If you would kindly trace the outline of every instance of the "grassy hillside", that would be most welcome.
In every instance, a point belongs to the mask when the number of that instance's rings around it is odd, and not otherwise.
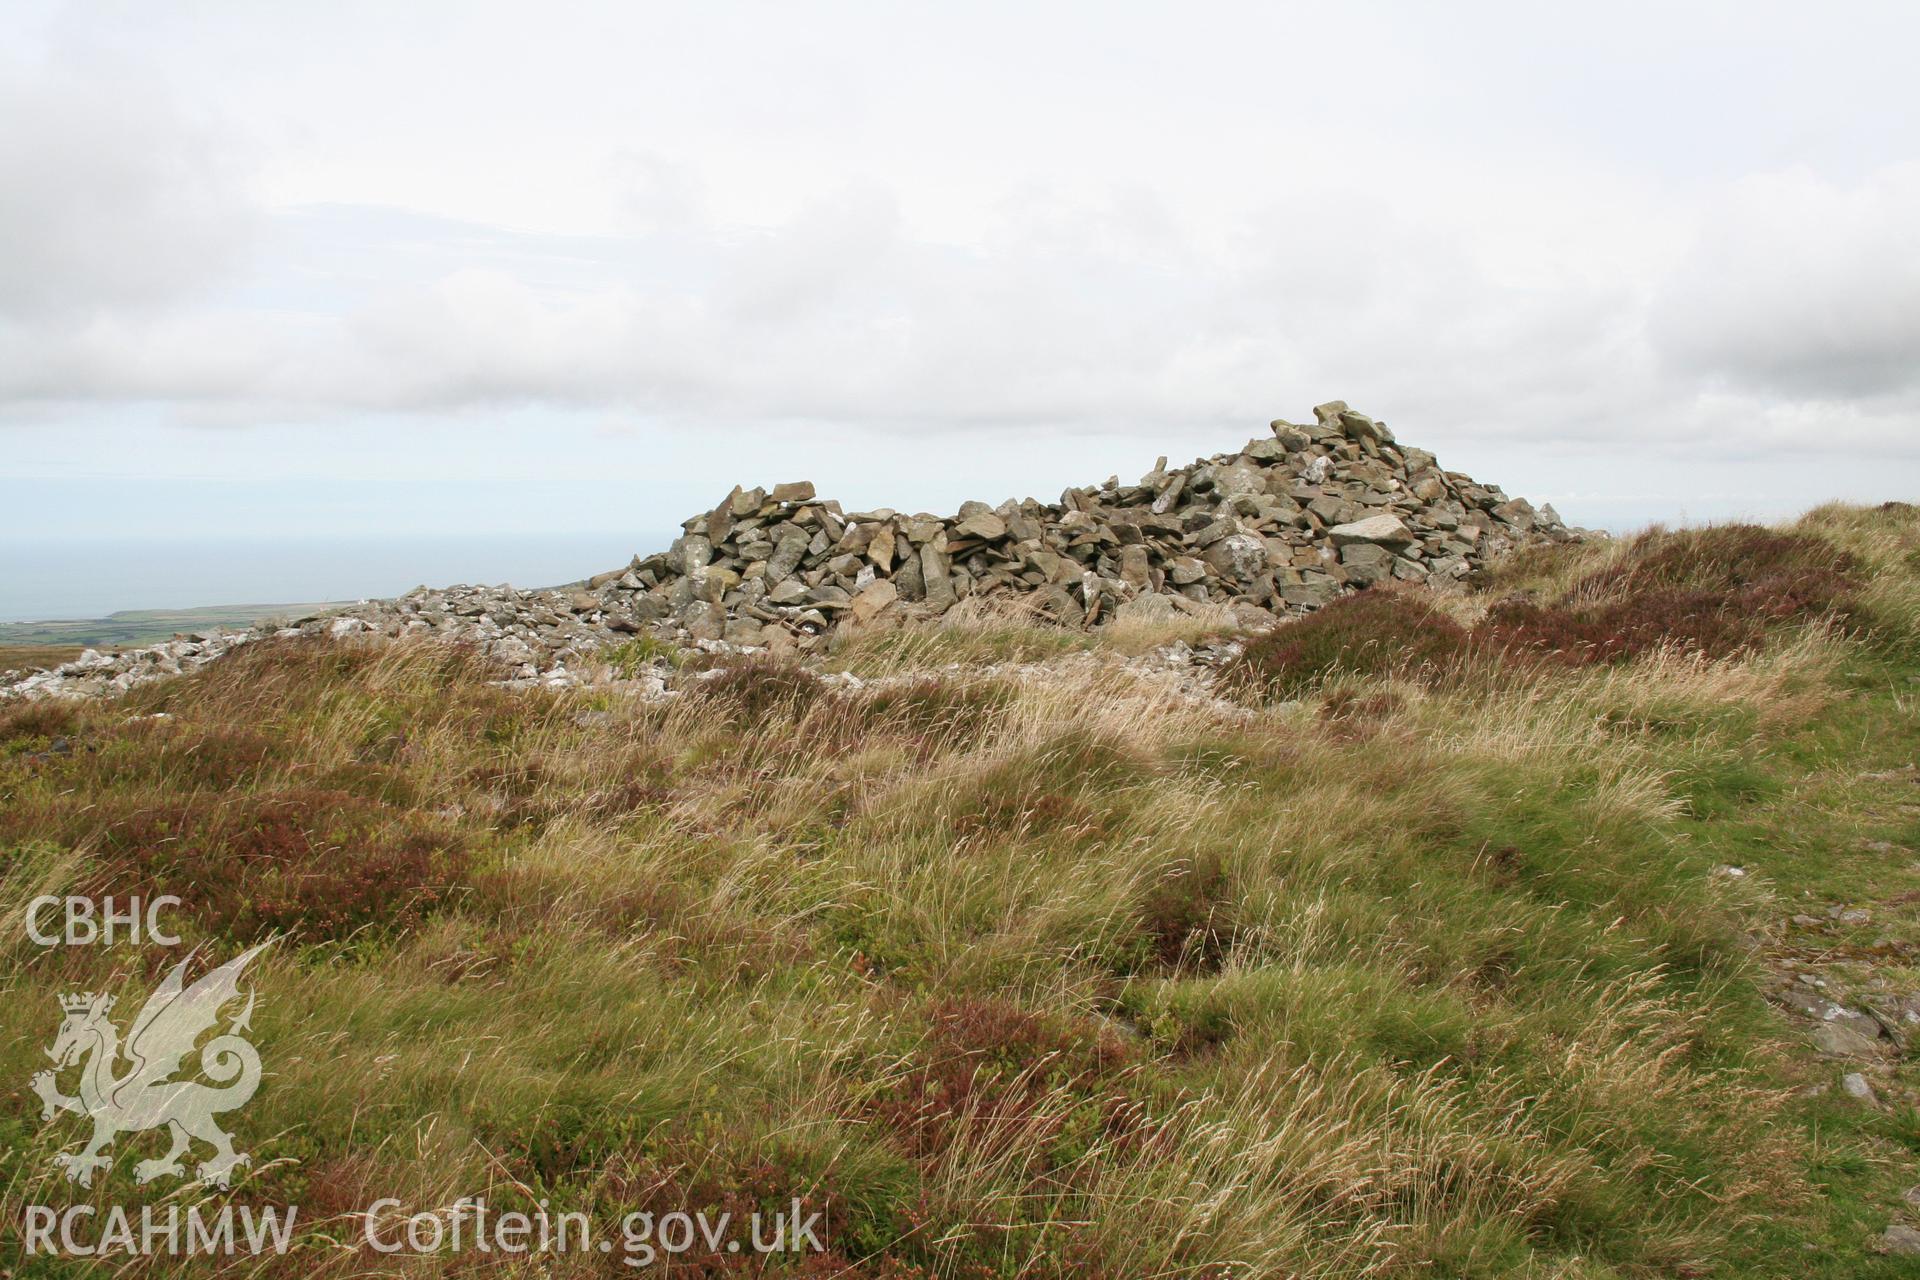
[[[1205,696],[1121,659],[1162,636],[1083,637],[1003,625],[863,637],[832,658],[860,687],[760,661],[727,668],[661,705],[613,689],[507,693],[472,658],[446,648],[265,644],[114,704],[0,706],[0,908],[13,920],[37,892],[179,893],[181,933],[225,958],[269,935],[281,939],[252,969],[264,1086],[231,1127],[254,1158],[229,1198],[301,1207],[294,1254],[229,1264],[245,1275],[513,1273],[497,1254],[384,1259],[361,1247],[355,1212],[385,1196],[428,1211],[481,1195],[496,1212],[543,1203],[610,1223],[631,1212],[808,1205],[825,1213],[827,1252],[772,1262],[697,1245],[655,1274],[912,1277],[1411,1276],[1911,1276],[1916,1260],[1879,1252],[1888,1224],[1920,1222],[1901,1194],[1920,1180],[1920,1076],[1903,1056],[1907,1009],[1920,1021],[1920,512],[1826,508],[1787,529],[1678,532],[1526,559],[1462,600],[1371,593],[1253,642]],[[178,952],[36,947],[9,930],[0,993],[0,1082],[45,1068],[63,991],[120,991],[126,1019]],[[0,1232],[33,1204],[158,1202],[175,1184],[135,1185],[129,1169],[162,1140],[123,1136],[112,1173],[79,1192],[48,1163],[85,1136],[77,1118],[42,1127],[37,1097],[0,1093]],[[1814,995],[1887,1025],[1817,1052]],[[543,1257],[526,1275],[635,1274],[619,1253]],[[91,1274],[90,1263],[32,1258],[20,1274]],[[132,1263],[129,1274],[205,1273],[210,1263]]]

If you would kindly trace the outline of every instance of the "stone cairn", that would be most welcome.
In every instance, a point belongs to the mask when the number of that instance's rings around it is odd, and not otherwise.
[[[1171,471],[1163,458],[1137,484],[1068,489],[1058,502],[967,503],[952,517],[879,510],[848,513],[804,482],[732,491],[714,510],[691,517],[669,549],[568,587],[534,590],[480,586],[425,589],[248,631],[208,633],[111,656],[90,651],[53,672],[0,674],[0,696],[97,696],[188,671],[261,636],[418,636],[471,643],[505,665],[512,683],[578,684],[596,651],[642,632],[713,651],[818,651],[837,634],[939,618],[964,600],[997,602],[1071,628],[1190,615],[1255,628],[1316,609],[1344,592],[1392,580],[1452,589],[1516,544],[1582,538],[1553,512],[1439,467],[1432,453],[1398,444],[1386,425],[1335,400],[1317,407],[1312,425],[1275,421],[1269,437]]]
[[[623,630],[657,627],[742,645],[813,648],[833,632],[891,621],[937,617],[969,597],[1017,602],[1064,626],[1081,628],[1116,619],[1161,619],[1224,605],[1242,625],[1269,625],[1285,614],[1312,611],[1346,590],[1393,580],[1452,587],[1517,543],[1578,538],[1554,513],[1439,467],[1432,453],[1399,444],[1385,424],[1334,401],[1316,407],[1312,425],[1274,421],[1271,437],[1249,441],[1243,449],[1169,471],[1164,457],[1137,484],[1068,489],[1058,502],[965,503],[952,518],[878,510],[848,513],[804,482],[733,491],[710,512],[691,517],[672,547],[587,582],[610,626]]]

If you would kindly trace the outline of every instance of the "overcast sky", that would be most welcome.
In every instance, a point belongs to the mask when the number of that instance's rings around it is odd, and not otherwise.
[[[948,510],[965,497],[1056,496],[1062,486],[1236,447],[1277,417],[1341,396],[1458,467],[1593,526],[1792,513],[1825,498],[1920,498],[1920,9],[1908,4],[926,4],[0,3],[0,527],[16,546],[358,535],[404,550],[425,536],[579,534],[642,551],[732,485],[805,477],[852,504]]]

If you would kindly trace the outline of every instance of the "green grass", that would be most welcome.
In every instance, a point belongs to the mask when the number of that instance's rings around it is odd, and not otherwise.
[[[1436,681],[1400,662],[1320,661],[1280,704],[1249,687],[1238,704],[1186,699],[1110,660],[1105,639],[998,622],[857,637],[831,660],[869,679],[853,691],[777,663],[736,663],[667,704],[597,690],[505,692],[470,657],[436,647],[271,642],[111,704],[0,706],[0,906],[11,917],[37,892],[178,892],[180,933],[224,956],[271,931],[253,1027],[269,1077],[233,1128],[257,1161],[233,1193],[240,1203],[300,1203],[307,1226],[287,1275],[355,1275],[393,1264],[353,1250],[343,1216],[385,1195],[424,1208],[483,1193],[497,1211],[541,1201],[608,1221],[631,1209],[774,1207],[796,1196],[827,1213],[832,1254],[795,1274],[902,1277],[1897,1276],[1913,1269],[1872,1249],[1920,1174],[1919,1077],[1897,1060],[1874,1077],[1884,1106],[1860,1104],[1763,993],[1795,961],[1852,1004],[1920,994],[1920,645],[1920,529],[1909,514],[1831,508],[1798,527],[1862,566],[1838,624],[1785,610],[1724,658],[1661,645],[1576,664],[1483,656]],[[40,947],[0,938],[0,1079],[26,1080],[57,1025],[59,991],[113,989],[132,1007],[164,958]],[[16,1223],[25,1203],[154,1203],[127,1171],[154,1140],[122,1137],[113,1175],[88,1193],[61,1185],[46,1160],[79,1138],[77,1121],[41,1129],[33,1096],[0,1094],[0,1214]],[[1582,580],[1632,586],[1637,563],[1657,564],[1659,591],[1723,589],[1727,557],[1689,558],[1658,538],[1516,564],[1493,590],[1555,601]],[[411,1261],[405,1274],[488,1272],[472,1255]],[[603,1274],[607,1258],[564,1257],[539,1274]],[[753,1274],[721,1254],[685,1274]],[[1488,598],[1447,604],[1469,630]]]

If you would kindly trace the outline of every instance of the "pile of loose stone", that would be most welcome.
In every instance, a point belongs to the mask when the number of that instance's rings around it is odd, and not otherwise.
[[[952,518],[881,510],[847,513],[804,482],[733,492],[710,512],[689,519],[671,548],[589,581],[611,626],[675,626],[692,636],[751,645],[814,647],[833,631],[943,614],[963,599],[1004,597],[1075,629],[1132,617],[1153,619],[1225,605],[1247,626],[1317,608],[1348,589],[1395,580],[1452,587],[1519,542],[1578,538],[1554,513],[1439,467],[1432,453],[1398,444],[1385,425],[1336,401],[1316,407],[1312,425],[1275,421],[1269,437],[1171,471],[1163,459],[1136,484],[1066,490],[1059,502],[966,503]]]
[[[1392,580],[1452,588],[1519,543],[1578,539],[1554,512],[1439,467],[1432,453],[1398,444],[1385,425],[1336,401],[1316,407],[1312,425],[1278,421],[1242,449],[1169,470],[1163,457],[1137,484],[1068,489],[1058,502],[967,503],[952,517],[879,510],[847,512],[803,482],[732,492],[712,510],[690,518],[670,548],[571,587],[537,590],[467,585],[410,593],[252,631],[207,633],[117,655],[88,654],[57,669],[0,683],[0,696],[99,695],[188,671],[260,635],[425,636],[471,643],[505,665],[514,683],[571,684],[593,677],[602,650],[642,633],[712,651],[820,650],[836,635],[939,618],[964,600],[1029,612],[1070,628],[1191,615],[1256,627],[1317,608],[1346,591]]]

